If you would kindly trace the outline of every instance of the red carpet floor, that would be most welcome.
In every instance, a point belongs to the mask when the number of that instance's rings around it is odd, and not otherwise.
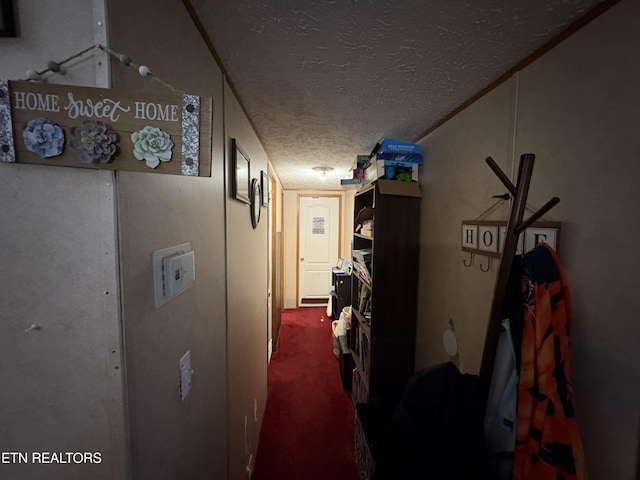
[[[326,317],[325,308],[310,307],[283,311],[278,349],[272,356],[268,372],[268,395],[254,471],[253,480],[356,480],[358,476],[354,460],[354,412],[349,394],[342,387],[337,359],[333,354],[331,319]]]

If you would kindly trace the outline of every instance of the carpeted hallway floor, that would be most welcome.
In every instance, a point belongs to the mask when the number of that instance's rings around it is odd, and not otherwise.
[[[326,317],[325,308],[311,307],[307,308],[285,310],[282,314],[282,320],[278,349],[272,356],[268,372],[268,396],[253,476],[253,480],[357,480],[358,476],[353,453],[354,412],[349,393],[343,390],[337,360],[333,354],[331,319]]]

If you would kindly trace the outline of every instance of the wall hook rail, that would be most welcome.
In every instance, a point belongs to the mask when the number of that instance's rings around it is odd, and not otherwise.
[[[473,252],[470,252],[470,260],[468,264],[467,263],[463,257],[462,261],[464,266],[468,268],[472,266],[473,264],[473,260],[474,256]]]
[[[480,265],[480,270],[485,273],[490,271],[491,269],[492,261],[491,257],[487,257],[488,259],[488,265],[486,269],[484,269],[482,263]]]

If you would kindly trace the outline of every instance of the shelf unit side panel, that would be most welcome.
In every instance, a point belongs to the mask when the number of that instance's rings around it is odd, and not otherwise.
[[[415,352],[415,334],[417,310],[420,198],[389,195],[381,195],[376,187],[357,197],[354,203],[354,216],[365,206],[375,206],[373,240],[354,237],[354,249],[373,248],[371,271],[372,276],[371,337],[369,348],[370,370],[366,373],[370,396],[379,395],[398,398],[414,370]],[[352,298],[356,298],[358,281],[354,278],[352,289]]]

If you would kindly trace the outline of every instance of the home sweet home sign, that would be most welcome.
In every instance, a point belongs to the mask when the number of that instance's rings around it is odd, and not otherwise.
[[[507,229],[507,221],[502,221],[462,220],[461,238],[463,251],[491,257],[500,257],[503,250]],[[521,233],[518,239],[516,254],[520,255],[527,252],[540,243],[546,243],[557,252],[559,251],[561,228],[561,222],[545,222],[535,222]]]
[[[110,89],[56,85],[19,81],[0,80],[0,161],[8,162],[143,172],[192,176],[211,176],[212,99],[187,94],[138,94]]]

